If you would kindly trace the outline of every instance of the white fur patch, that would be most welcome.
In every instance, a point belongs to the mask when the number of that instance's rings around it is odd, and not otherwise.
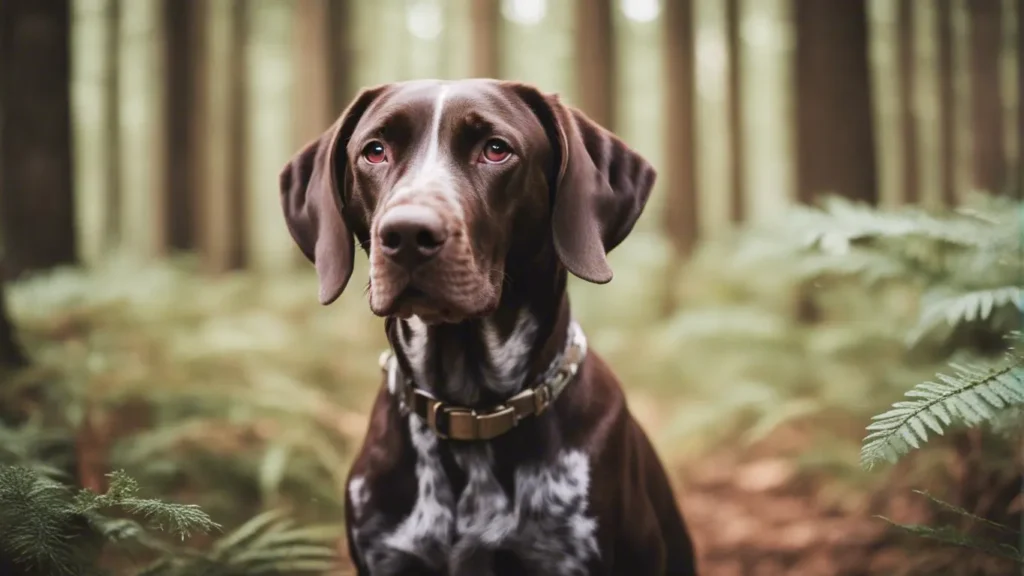
[[[495,476],[492,448],[487,443],[452,446],[456,463],[466,472],[466,485],[456,500],[439,458],[437,437],[415,416],[409,416],[412,442],[416,455],[417,498],[412,510],[397,526],[378,532],[375,527],[362,541],[371,568],[385,566],[396,550],[419,558],[434,570],[446,568],[451,575],[489,574],[494,552],[502,549],[518,556],[530,574],[582,575],[587,573],[587,563],[599,557],[596,520],[587,514],[590,483],[590,463],[587,454],[577,450],[563,451],[552,461],[522,465],[514,473],[514,498],[506,493]],[[354,506],[368,493],[357,476],[350,484]],[[373,519],[360,519],[359,528]]]
[[[361,476],[354,476],[349,483],[348,490],[354,518],[359,519],[370,497],[369,490],[366,485],[365,478]]]
[[[419,557],[431,567],[438,567],[444,564],[444,557],[451,544],[454,520],[453,503],[451,488],[440,461],[437,444],[437,438],[418,417],[410,414],[409,423],[412,443],[416,453],[417,498],[411,512],[394,531],[384,537],[383,543],[387,546]]]
[[[529,367],[529,354],[538,326],[537,321],[527,308],[523,307],[519,310],[514,328],[507,339],[501,340],[495,323],[490,318],[482,321],[482,335],[487,351],[490,367],[488,387],[495,392],[504,393],[512,392],[521,388]]]
[[[418,316],[412,316],[404,321],[410,334],[407,341],[403,335],[404,331],[399,329],[399,340],[412,371],[412,378],[414,382],[423,383],[427,382],[427,344],[428,330],[426,325]]]

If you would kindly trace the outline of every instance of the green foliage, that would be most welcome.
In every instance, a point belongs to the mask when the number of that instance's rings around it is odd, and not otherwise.
[[[953,358],[949,370],[914,386],[886,412],[874,416],[862,445],[861,463],[867,470],[880,461],[896,462],[901,457],[954,425],[974,427],[987,423],[1005,433],[1022,427],[1018,416],[1024,401],[1024,358],[1015,349],[1024,303],[1022,285],[1024,266],[1020,251],[1022,238],[1019,224],[1024,205],[1008,199],[980,199],[960,213],[939,216],[908,209],[887,213],[838,201],[829,202],[821,210],[808,209],[805,214],[811,234],[807,245],[818,253],[857,258],[866,265],[854,271],[870,284],[886,281],[904,281],[918,286],[922,293],[917,323],[905,334],[904,345]],[[1024,564],[1021,550],[996,539],[974,535],[950,525],[901,524],[885,518],[898,529],[917,536]],[[922,492],[945,511],[1004,534],[1013,531]]]
[[[991,538],[974,534],[969,531],[958,529],[950,525],[933,526],[918,524],[901,524],[883,516],[881,518],[900,531],[919,537],[926,538],[947,545],[955,546],[981,552],[991,556],[1011,561],[1024,566],[1024,553],[1013,545],[995,541]],[[926,497],[943,511],[951,513],[967,521],[974,526],[993,532],[1012,535],[1019,538],[1020,532],[976,515],[962,508],[937,498],[926,492],[914,490],[914,492]]]
[[[113,512],[122,512],[141,517],[158,530],[167,530],[183,539],[194,531],[207,532],[220,527],[196,507],[136,497],[137,483],[121,472],[111,473],[109,490],[101,495],[85,490],[76,491],[23,467],[0,466],[0,525],[3,529],[0,539],[0,550],[17,564],[57,575],[85,574],[90,572],[104,540],[123,540],[130,536],[137,538],[145,531],[141,525],[125,521],[117,522],[109,515]]]
[[[154,499],[138,498],[138,483],[121,471],[109,474],[109,489],[103,494],[69,488],[24,467],[0,466],[0,553],[23,569],[54,576],[100,574],[99,559],[105,544],[140,549],[157,558],[135,573],[139,576],[223,576],[303,574],[322,574],[337,566],[334,546],[341,535],[337,526],[314,526],[298,527],[280,511],[272,510],[258,515],[206,548],[179,547],[158,537],[159,532],[183,541],[194,533],[218,532],[222,527],[196,506],[170,503]]]
[[[993,420],[1007,409],[1024,403],[1024,359],[1007,347],[992,344],[1015,336],[1024,306],[1021,286],[1024,263],[1020,256],[1021,237],[1018,224],[1024,206],[1004,198],[976,198],[974,203],[955,214],[933,215],[914,208],[886,212],[836,199],[824,203],[822,208],[805,208],[799,214],[806,245],[815,252],[845,258],[856,255],[872,265],[854,271],[873,284],[881,280],[910,282],[919,286],[922,293],[918,319],[904,341],[913,348],[929,344],[937,351],[971,359],[950,363],[952,371],[936,373],[935,379],[917,384],[886,412],[874,416],[862,448],[862,464],[869,468],[881,460],[895,462],[902,455],[926,442],[931,432],[940,435],[952,424],[976,425]],[[820,273],[831,269],[827,257],[818,269]]]
[[[939,435],[955,421],[973,425],[992,419],[1005,408],[1024,404],[1024,359],[1009,354],[1003,366],[951,364],[953,374],[937,374],[937,382],[931,381],[920,383],[905,394],[913,400],[896,402],[889,411],[873,417],[874,422],[866,428],[871,432],[866,438],[862,451],[862,462],[867,469],[881,460],[895,462],[911,449],[915,449],[928,440],[928,429]]]

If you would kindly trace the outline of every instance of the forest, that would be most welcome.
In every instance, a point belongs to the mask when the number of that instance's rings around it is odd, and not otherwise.
[[[629,405],[665,463],[694,538],[702,573],[715,575],[1024,574],[1022,313],[1024,309],[1024,153],[1024,0],[24,0],[0,2],[0,574],[195,576],[353,574],[344,535],[344,482],[381,383],[378,356],[387,346],[382,323],[356,289],[325,308],[318,302],[316,273],[293,242],[282,218],[277,173],[300,147],[329,127],[361,87],[417,78],[504,77],[557,93],[648,158],[659,171],[653,195],[631,236],[609,256],[616,278],[605,286],[570,280],[572,307],[591,343],[624,383]],[[357,254],[353,285],[366,284],[368,261]]]

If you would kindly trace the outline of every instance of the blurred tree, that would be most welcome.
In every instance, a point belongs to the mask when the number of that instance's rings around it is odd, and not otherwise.
[[[168,94],[164,100],[167,135],[167,165],[173,167],[165,172],[167,177],[165,205],[161,212],[166,219],[166,244],[173,249],[188,250],[195,247],[195,232],[197,195],[193,184],[198,160],[193,151],[194,133],[202,130],[194,113],[198,106],[197,72],[204,43],[200,18],[205,14],[199,3],[162,0],[166,63],[166,83]]]
[[[1024,0],[1017,0],[1015,8],[1017,21],[1016,28],[1016,37],[1017,47],[1016,51],[1017,61],[1017,96],[1018,100],[1017,111],[1017,176],[1015,192],[1018,198],[1024,198],[1024,106],[1021,105],[1024,101]]]
[[[679,255],[684,256],[689,255],[696,244],[698,229],[698,219],[696,179],[694,111],[695,107],[695,81],[694,11],[691,0],[679,0],[665,3],[664,19],[666,48],[665,56],[666,118],[665,166],[666,184],[665,231]]]
[[[797,198],[808,203],[824,192],[877,204],[878,196],[867,42],[868,38],[866,0],[844,0],[840,2],[822,2],[818,0],[793,0],[796,31],[796,52]]]
[[[16,277],[24,272],[74,262],[76,258],[70,118],[70,8],[68,0],[3,0],[0,5],[0,91],[0,218],[5,257],[5,273],[7,277]]]
[[[728,123],[730,135],[730,218],[733,223],[741,223],[745,217],[745,162],[743,128],[742,99],[743,95],[740,29],[740,0],[726,0],[725,6],[727,67],[728,81]]]
[[[501,24],[500,2],[496,0],[471,0],[472,46],[472,60],[471,77],[500,78],[501,74],[500,66]]]
[[[917,203],[920,197],[919,186],[918,136],[916,110],[917,97],[916,93],[917,81],[914,45],[916,22],[916,13],[914,0],[898,0],[897,9],[897,80],[899,88],[899,133],[903,164],[901,188],[903,201],[909,204]],[[944,49],[951,51],[951,44]],[[939,50],[944,50],[940,44]]]
[[[14,328],[8,313],[3,282],[0,282],[0,368],[15,368],[23,366],[27,364],[27,360],[21,348],[16,339]]]
[[[105,249],[115,248],[121,241],[120,231],[121,227],[121,157],[122,151],[119,122],[120,116],[120,68],[118,64],[120,45],[119,34],[121,18],[121,0],[108,0],[104,17],[106,19],[103,60],[104,64],[105,80],[103,104],[104,108],[103,117],[105,121],[103,132],[107,153],[104,157],[104,183],[107,187],[107,201],[103,211],[105,232],[101,246]]]
[[[196,129],[192,133],[191,151],[196,162],[193,187],[197,201],[197,242],[204,270],[214,273],[240,267],[244,264],[244,250],[246,230],[244,182],[246,150],[245,123],[248,101],[245,85],[246,72],[245,45],[248,13],[246,0],[230,0],[222,2],[199,3],[202,13],[195,25],[203,32],[195,36],[202,57],[197,59],[196,92],[200,95],[192,115]]]
[[[330,100],[330,108],[334,116],[338,116],[353,97],[357,88],[354,78],[354,61],[353,38],[354,32],[351,25],[355,16],[351,0],[326,0],[328,5],[325,37],[328,43],[327,50],[327,61],[331,93]]]
[[[1004,141],[1004,124],[1001,75],[1002,15],[1002,0],[972,0],[966,4],[968,12],[971,128],[973,136],[972,186],[993,193],[1000,193],[1007,184]]]
[[[580,0],[576,3],[574,36],[576,43],[576,60],[577,88],[576,93],[580,109],[605,128],[615,131],[615,98],[617,83],[615,75],[616,57],[612,0]]]
[[[952,0],[937,0],[936,5],[938,57],[939,135],[940,157],[939,167],[940,171],[940,191],[943,202],[946,206],[955,205],[957,198],[956,168],[957,162],[957,134],[955,114],[956,101],[954,54],[954,44],[953,7]]]

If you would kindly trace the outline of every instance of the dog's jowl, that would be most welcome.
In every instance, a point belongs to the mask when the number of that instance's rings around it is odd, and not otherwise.
[[[668,478],[647,437],[628,411],[619,380],[587,343],[585,332],[572,316],[565,286],[569,273],[589,282],[606,283],[613,277],[606,255],[627,237],[647,202],[656,174],[648,162],[613,135],[553,96],[523,84],[490,80],[399,82],[363,90],[324,135],[301,150],[283,170],[280,180],[284,215],[293,238],[318,271],[320,302],[334,302],[350,281],[356,244],[369,256],[368,305],[384,322],[391,349],[379,359],[384,380],[373,406],[367,434],[347,480],[346,517],[349,552],[360,574],[696,575],[693,547]]]

